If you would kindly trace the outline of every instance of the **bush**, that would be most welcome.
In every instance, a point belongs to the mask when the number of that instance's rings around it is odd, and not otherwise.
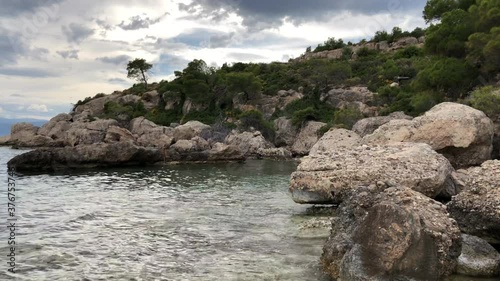
[[[104,108],[105,117],[118,120],[130,120],[137,117],[145,115],[147,111],[146,110],[142,102],[126,104],[122,104],[112,101],[108,101],[110,102],[105,103]]]
[[[441,102],[441,97],[437,93],[430,91],[426,91],[428,92],[422,92],[415,95],[411,98],[411,100],[410,104],[412,107],[411,115],[416,116],[421,114],[427,111],[440,102]]]
[[[488,87],[483,87],[474,91],[470,98],[470,104],[475,108],[482,111],[487,115],[491,117],[500,115],[500,88],[495,88],[491,86],[486,86]]]
[[[252,127],[257,130],[260,131],[265,138],[270,141],[273,141],[275,136],[274,125],[264,119],[263,114],[259,111],[253,110],[251,111],[244,112],[239,116],[240,124],[240,129],[247,131]]]
[[[304,122],[313,120],[317,120],[319,119],[317,115],[317,113],[312,106],[301,110],[299,110],[293,113],[292,118],[292,124],[297,127],[301,126]]]
[[[154,110],[149,112],[143,117],[159,125],[165,126],[169,126],[172,123],[177,123],[179,122],[181,117],[181,113],[179,111],[175,110]]]
[[[334,115],[334,123],[337,125],[344,125],[345,128],[350,129],[353,127],[356,122],[364,118],[363,114],[359,111],[359,109],[353,107],[349,107],[341,110],[336,111]]]

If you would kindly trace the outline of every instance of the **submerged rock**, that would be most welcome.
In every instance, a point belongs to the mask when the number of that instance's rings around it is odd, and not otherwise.
[[[354,195],[342,203],[333,221],[331,234],[325,246],[321,260],[324,269],[334,278],[341,280],[408,280],[437,281],[452,273],[455,269],[461,249],[461,240],[460,231],[455,221],[449,218],[445,206],[417,192],[407,188],[394,187],[377,194],[378,190],[364,188],[363,192]]]

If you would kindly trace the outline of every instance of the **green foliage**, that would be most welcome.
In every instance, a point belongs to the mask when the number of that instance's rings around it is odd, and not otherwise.
[[[318,138],[320,138],[327,132],[332,128],[334,127],[332,123],[330,122],[323,126],[318,130]]]
[[[352,107],[347,107],[349,108],[342,109],[335,112],[333,122],[337,125],[343,125],[345,128],[350,129],[353,127],[356,122],[364,118],[363,114],[359,111],[359,109]]]
[[[445,13],[456,9],[460,9],[466,11],[467,11],[470,6],[474,4],[475,0],[429,0],[426,5],[423,12],[425,21],[428,23],[432,21],[441,19]]]
[[[140,116],[144,116],[147,112],[142,102],[125,104],[121,104],[113,101],[108,101],[110,102],[105,103],[104,108],[105,117],[107,118],[121,120],[130,120]]]
[[[144,117],[149,120],[159,125],[165,126],[169,126],[171,123],[175,123],[179,122],[182,116],[182,114],[178,111],[180,110],[154,110],[147,112],[147,113]]]
[[[215,110],[207,110],[203,111],[193,111],[184,116],[182,120],[183,123],[194,120],[199,121],[205,124],[211,125],[215,123],[218,119],[220,112],[216,112]]]
[[[272,123],[265,120],[262,113],[256,110],[244,112],[239,116],[240,124],[240,129],[244,130],[248,130],[252,127],[257,130],[260,131],[265,138],[270,141],[273,141],[275,136],[274,126]]]
[[[148,73],[152,67],[152,64],[147,63],[145,59],[141,59],[137,58],[135,60],[131,61],[127,64],[127,77],[130,78],[136,79],[137,81],[145,83],[146,89],[147,87]]]
[[[297,127],[301,126],[304,122],[308,121],[317,120],[319,119],[318,115],[314,108],[314,107],[311,106],[304,109],[299,110],[293,113],[292,116],[292,124]]]
[[[146,89],[145,84],[139,83],[141,84],[135,84],[130,88],[125,90],[124,92],[128,94],[139,95],[143,94],[142,93],[146,92]]]
[[[250,100],[257,99],[262,89],[262,83],[253,73],[245,72],[239,73],[230,73],[226,75],[228,90],[236,94],[242,92],[245,94],[246,100]]]
[[[477,76],[477,72],[466,62],[462,60],[454,58],[438,58],[429,62],[418,74],[416,79],[413,84],[416,90],[421,91],[431,90],[435,92],[443,93],[446,97],[456,100],[465,94],[474,86],[474,82]]]
[[[470,104],[475,108],[482,111],[486,114],[491,117],[500,116],[500,88],[495,88],[491,86],[487,86],[476,90],[471,94],[470,100]]]
[[[420,48],[415,46],[410,46],[401,50],[398,50],[394,56],[395,59],[405,58],[420,57],[424,55],[424,51]]]
[[[410,113],[415,116],[423,113],[427,111],[437,104],[441,102],[442,102],[442,97],[434,92],[430,91],[426,91],[428,92],[424,92],[418,93],[411,97],[410,105],[412,106],[412,109]]]
[[[338,39],[337,41],[334,37],[331,37],[322,44],[319,44],[315,49],[313,52],[318,52],[332,50],[343,48],[345,45],[345,44],[342,39]]]
[[[364,57],[368,57],[377,55],[378,52],[375,50],[368,49],[367,47],[363,47],[359,49],[357,53],[357,56],[361,58]]]

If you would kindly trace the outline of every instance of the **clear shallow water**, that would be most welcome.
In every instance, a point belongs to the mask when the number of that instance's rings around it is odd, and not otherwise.
[[[328,280],[321,273],[318,263],[325,234],[300,229],[300,224],[308,219],[306,207],[294,204],[287,193],[289,177],[296,167],[294,162],[249,161],[243,164],[193,165],[77,172],[62,174],[23,176],[17,178],[16,204],[20,227],[17,231],[17,280],[312,280]],[[0,168],[2,175],[0,198],[1,206],[6,204],[6,161],[22,151],[0,147]],[[9,280],[6,263],[7,242],[0,240],[1,263],[0,280]],[[0,217],[3,225],[5,221],[6,209],[2,207]],[[2,228],[0,236],[5,238],[7,232]]]

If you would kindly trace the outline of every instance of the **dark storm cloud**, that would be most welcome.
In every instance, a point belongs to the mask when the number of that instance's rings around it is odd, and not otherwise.
[[[363,0],[359,1],[345,0],[315,0],[311,1],[297,0],[254,0],[250,1],[242,0],[222,0],[218,1],[206,0],[194,0],[190,5],[179,4],[180,9],[189,13],[194,17],[202,17],[217,20],[226,18],[229,12],[235,12],[243,18],[243,25],[252,30],[260,30],[273,27],[280,25],[285,17],[289,20],[295,23],[312,20],[324,20],[333,14],[338,14],[342,12],[350,12],[354,14],[366,14],[370,15],[382,13],[400,14],[409,11],[419,11],[415,14],[420,16],[421,11],[425,5],[426,0]]]
[[[62,57],[66,59],[74,59],[78,60],[79,59],[78,54],[79,50],[66,50],[64,51],[59,51],[55,52],[58,54]]]
[[[94,34],[95,30],[84,25],[75,23],[71,23],[71,24],[62,27],[63,32],[66,37],[67,41],[71,43],[75,43],[79,44],[80,43],[87,38]]]
[[[49,71],[45,69],[36,68],[28,67],[0,67],[0,75],[9,76],[16,76],[34,78],[38,78],[55,77],[59,76],[59,75],[53,72]]]
[[[161,16],[157,18],[152,19],[148,17],[143,17],[139,15],[130,18],[128,24],[123,21],[117,25],[124,30],[136,30],[140,29],[149,28],[151,24],[152,25],[157,23],[161,21],[168,13],[166,13]]]
[[[41,60],[49,53],[49,50],[44,48],[34,48],[28,45],[27,41],[23,38],[20,34],[7,31],[1,28],[0,29],[0,66],[5,65],[18,63],[17,62],[20,57],[26,57]]]
[[[117,65],[121,65],[126,63],[132,58],[127,55],[117,55],[119,56],[109,57],[100,57],[95,60],[97,60],[106,63]]]
[[[35,10],[39,8],[48,6],[62,2],[64,0],[1,0],[0,3],[1,8],[0,9],[0,16],[9,16],[14,17],[20,14],[25,13],[31,13],[35,11]]]

